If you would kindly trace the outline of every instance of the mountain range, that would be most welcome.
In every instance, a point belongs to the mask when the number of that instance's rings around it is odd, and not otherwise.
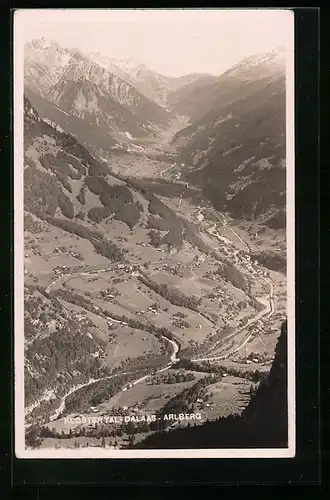
[[[78,50],[61,48],[56,42],[49,42],[42,39],[30,42],[25,48],[25,93],[43,118],[47,118],[59,124],[63,129],[77,137],[83,144],[107,149],[116,143],[125,141],[134,137],[144,137],[155,135],[159,127],[167,126],[173,114],[140,93],[137,88],[131,85],[106,69]]]
[[[130,59],[116,59],[96,53],[84,54],[79,50],[60,47],[57,43],[43,39],[30,42],[25,48],[25,93],[42,118],[73,136],[91,152],[99,157],[108,152],[107,158],[116,148],[141,141],[156,141],[162,131],[169,129],[177,117],[185,117],[189,124],[170,138],[171,145],[177,152],[177,161],[182,179],[200,188],[204,196],[209,199],[218,210],[227,211],[234,217],[251,219],[262,216],[264,221],[272,227],[285,227],[286,178],[285,111],[285,50],[281,47],[267,53],[250,56],[219,76],[197,73],[175,78],[161,75]]]
[[[173,92],[190,84],[201,81],[210,77],[210,75],[199,73],[188,74],[178,77],[171,77],[162,75],[148,68],[146,65],[138,63],[133,60],[128,58],[124,59],[118,59],[106,57],[99,53],[93,53],[89,56],[101,66],[136,88],[146,97],[163,107],[168,107],[168,96]]]
[[[173,109],[190,117],[190,124],[174,136],[172,143],[179,150],[178,163],[186,165],[182,171],[182,177],[201,188],[205,196],[212,201],[215,208],[230,212],[234,217],[249,218],[268,213],[270,225],[285,227],[286,181],[286,107],[285,58],[282,50],[247,58],[211,83],[201,84],[191,84],[171,95]]]
[[[107,356],[119,347],[128,325],[127,344],[144,331],[167,337],[161,351],[146,351],[146,336],[135,359],[123,351],[123,358],[134,367],[146,366],[148,370],[169,359],[170,330],[157,320],[163,316],[165,325],[169,324],[168,309],[174,306],[198,314],[196,328],[193,322],[193,339],[202,338],[201,322],[207,319],[207,324],[219,337],[223,333],[217,324],[221,304],[239,299],[242,306],[250,298],[251,286],[236,263],[238,258],[224,237],[215,242],[208,221],[220,227],[220,216],[210,206],[224,214],[224,222],[238,239],[242,225],[251,237],[264,232],[273,251],[251,251],[250,257],[284,271],[286,260],[279,247],[286,223],[286,89],[284,55],[282,50],[249,57],[220,76],[197,73],[177,78],[163,76],[134,61],[113,59],[97,54],[86,54],[43,39],[30,42],[25,48],[24,145],[24,210],[26,291],[25,296],[25,400],[30,409],[29,422],[48,422],[65,394],[75,386],[108,376],[113,366]],[[272,371],[241,417],[232,417],[192,429],[178,429],[165,434],[152,434],[140,446],[160,448],[166,440],[166,448],[201,446],[207,441],[209,447],[256,446],[287,446],[286,371],[286,328],[284,324]],[[233,286],[235,291],[213,305],[208,301],[217,297],[199,289],[198,304],[191,273],[178,261],[187,254],[203,284],[217,292]],[[166,305],[153,324],[152,315],[142,321],[142,298],[153,304],[152,293]],[[93,285],[94,270],[110,273],[103,283],[114,282],[116,295]],[[173,274],[174,288],[150,279],[150,266],[157,263],[163,276]],[[190,323],[173,323],[171,328],[178,328],[179,339],[183,339]],[[83,285],[73,285],[75,271],[81,276],[90,275]],[[68,303],[89,312],[77,319]],[[187,348],[181,349],[180,356],[193,352],[195,342],[187,341]],[[138,298],[120,305],[121,292],[123,297],[133,294]],[[223,318],[234,318],[235,312],[226,308]],[[207,305],[206,313],[196,310],[203,300]],[[117,334],[111,320],[123,326]],[[207,345],[213,333],[207,333],[202,345]],[[137,277],[138,281],[132,287],[126,280]],[[279,296],[273,303],[273,309],[283,299]],[[199,270],[205,260],[206,272]],[[208,273],[211,261],[215,271]],[[276,233],[264,226],[279,229]],[[228,214],[241,223],[230,220]]]
[[[181,88],[171,93],[169,97],[169,107],[174,111],[188,117],[193,121],[197,121],[210,110],[218,109],[222,106],[227,106],[242,98],[249,96],[263,86],[265,82],[285,73],[285,51],[281,47],[270,52],[251,56],[238,63],[220,76],[204,75]]]

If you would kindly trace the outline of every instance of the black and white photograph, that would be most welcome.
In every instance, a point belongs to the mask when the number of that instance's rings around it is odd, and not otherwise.
[[[15,453],[18,458],[282,458],[295,456],[294,161],[294,15],[290,10],[248,9],[117,9],[18,9],[14,16],[14,114],[15,332]]]

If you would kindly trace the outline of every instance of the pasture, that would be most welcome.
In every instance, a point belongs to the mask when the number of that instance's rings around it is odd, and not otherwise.
[[[204,402],[199,404],[200,411],[204,420],[208,419],[212,420],[221,417],[225,417],[231,414],[240,414],[247,405],[250,398],[248,393],[251,383],[245,379],[227,375],[219,382],[210,385],[207,389],[207,397]]]
[[[151,385],[151,377],[125,391],[118,393],[108,400],[99,405],[101,414],[104,410],[110,411],[114,408],[122,408],[126,405],[128,413],[137,407],[137,416],[140,412],[143,414],[151,414],[163,407],[166,401],[174,397],[185,389],[190,387],[196,383],[199,380],[207,375],[199,372],[194,372],[195,380],[181,383],[169,384],[161,383],[163,384]],[[164,373],[168,373],[166,370]]]
[[[107,343],[104,356],[103,363],[110,368],[115,368],[121,362],[125,360],[129,357],[133,358],[144,355],[151,352],[156,355],[160,353],[160,343],[154,335],[141,330],[132,328],[109,320],[112,326],[109,330],[108,320],[99,315],[86,310],[81,307],[60,299],[60,302],[64,305],[66,309],[76,313],[83,314],[95,325],[89,328],[89,332]]]

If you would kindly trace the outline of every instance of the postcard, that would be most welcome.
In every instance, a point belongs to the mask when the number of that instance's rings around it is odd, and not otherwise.
[[[18,9],[14,16],[14,192],[15,250],[15,453],[18,458],[282,458],[295,456],[295,441],[294,120],[294,16],[292,10],[246,9],[135,9]]]

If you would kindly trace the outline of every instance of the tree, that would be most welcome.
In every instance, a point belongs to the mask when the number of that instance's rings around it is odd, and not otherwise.
[[[38,448],[40,445],[42,441],[39,435],[40,430],[38,426],[33,425],[28,433],[27,432],[26,439],[26,445],[31,447],[34,448]]]
[[[134,446],[135,440],[135,435],[133,434],[132,433],[129,437],[129,446],[132,447]]]
[[[85,193],[86,188],[83,186],[82,186],[79,193],[76,197],[79,202],[84,205],[85,205],[86,202]]]
[[[150,241],[151,245],[152,245],[157,248],[158,247],[160,246],[161,242],[161,237],[159,232],[155,230],[151,230],[148,234],[149,238],[150,236]]]

